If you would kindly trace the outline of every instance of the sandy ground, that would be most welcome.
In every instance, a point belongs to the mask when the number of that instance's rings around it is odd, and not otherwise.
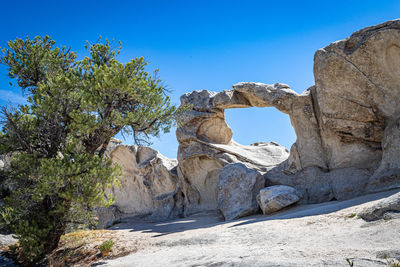
[[[354,262],[354,266],[386,266],[388,260],[384,259],[385,254],[392,257],[400,257],[400,217],[396,216],[373,222],[366,222],[354,215],[367,206],[372,205],[376,200],[391,195],[400,190],[365,196],[345,201],[335,201],[319,204],[294,207],[271,216],[257,215],[229,222],[223,222],[217,214],[204,214],[162,223],[147,223],[129,222],[116,225],[113,229],[118,231],[118,236],[125,240],[126,246],[137,246],[138,251],[127,256],[111,260],[98,262],[95,266],[349,266],[345,259],[348,258]]]

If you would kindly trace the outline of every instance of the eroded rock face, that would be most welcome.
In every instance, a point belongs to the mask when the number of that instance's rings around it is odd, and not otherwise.
[[[400,68],[400,21],[396,20],[360,30],[347,39],[336,42],[316,52],[314,60],[314,72],[316,84],[315,91],[315,97],[319,112],[318,116],[324,148],[326,149],[326,156],[329,167],[333,169],[349,167],[370,168],[376,168],[382,158],[381,145],[385,128],[391,121],[400,117],[399,79],[398,72]]]
[[[225,165],[219,173],[218,194],[218,208],[221,212],[226,220],[231,220],[257,213],[259,209],[256,198],[259,191],[264,187],[265,181],[262,175],[256,170],[248,168],[243,164],[239,163]]]
[[[301,203],[314,203],[338,199],[345,199],[373,191],[385,190],[400,186],[399,139],[400,135],[397,123],[400,116],[400,20],[394,20],[358,31],[348,38],[334,43],[316,52],[314,59],[315,84],[301,94],[295,92],[287,85],[279,83],[272,85],[251,82],[235,84],[232,90],[227,90],[217,93],[204,90],[186,94],[181,97],[182,104],[189,104],[193,107],[181,117],[181,126],[177,131],[179,146],[178,158],[179,162],[179,177],[183,184],[185,194],[186,210],[206,207],[211,209],[215,206],[211,196],[215,194],[215,182],[222,167],[229,163],[241,162],[249,167],[264,173],[267,185],[287,185],[296,188],[303,196]],[[289,155],[281,149],[274,149],[271,142],[263,151],[256,147],[244,147],[232,141],[232,131],[224,120],[224,110],[228,108],[246,108],[248,107],[274,107],[289,115],[297,137],[295,144],[291,147]],[[209,184],[211,190],[206,190]]]
[[[253,195],[253,186],[247,185],[239,190],[241,186],[252,180],[253,172],[262,173],[266,186],[292,186],[302,197],[300,203],[314,203],[351,198],[366,193],[400,187],[400,20],[395,20],[360,30],[348,38],[334,43],[317,51],[314,58],[314,68],[315,84],[300,94],[292,90],[287,84],[277,83],[272,85],[250,82],[235,84],[232,89],[220,92],[194,91],[181,96],[181,103],[190,107],[179,117],[179,127],[176,132],[178,143],[178,161],[167,159],[153,149],[119,145],[110,150],[110,156],[124,167],[125,172],[120,189],[113,189],[116,196],[116,205],[123,214],[150,215],[156,218],[166,218],[221,208],[227,218],[243,216],[246,212],[229,215],[228,209],[235,210],[235,198],[228,194]],[[290,151],[274,142],[258,143],[248,146],[241,145],[232,140],[233,132],[225,121],[224,110],[230,108],[245,108],[250,107],[275,107],[289,116],[297,138]],[[221,192],[221,181],[224,188],[228,190]],[[241,173],[238,177],[231,173]],[[232,177],[225,181],[223,177]]]
[[[240,163],[263,173],[287,159],[289,151],[285,148],[275,143],[258,143],[248,146],[244,146],[237,143],[232,139],[232,131],[226,123],[224,116],[224,108],[251,107],[250,100],[235,90],[230,90],[217,93],[204,90],[186,94],[181,97],[182,105],[191,104],[191,109],[187,110],[180,118],[181,127],[178,128],[176,133],[179,144],[178,155],[178,174],[182,190],[185,196],[185,214],[208,210],[216,210],[218,203],[218,183],[221,169],[227,164]],[[277,84],[269,87],[273,92],[288,86]]]
[[[114,162],[122,166],[124,174],[120,181],[121,185],[111,189],[111,193],[115,196],[115,202],[111,207],[104,209],[100,209],[98,213],[100,227],[109,226],[114,221],[118,221],[125,217],[140,216],[152,221],[159,221],[180,216],[183,211],[183,199],[176,171],[177,160],[166,158],[157,151],[151,148],[125,145],[119,144],[120,142],[114,141],[109,147],[106,153]]]
[[[382,142],[383,155],[379,166],[370,179],[369,179],[367,187],[367,192],[380,191],[386,189],[388,189],[400,187],[400,118],[391,123],[385,128],[384,135]]]

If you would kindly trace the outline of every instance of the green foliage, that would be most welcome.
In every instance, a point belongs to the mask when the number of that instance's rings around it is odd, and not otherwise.
[[[101,253],[105,253],[110,252],[114,244],[114,241],[110,239],[111,240],[107,240],[102,243],[99,247],[99,249]]]
[[[354,262],[352,261],[348,258],[346,258],[346,262],[347,262],[349,266],[353,267],[354,266]]]
[[[167,132],[175,122],[174,118],[179,111],[172,105],[165,89],[157,77],[157,72],[151,75],[145,71],[146,63],[143,58],[136,58],[124,64],[118,61],[117,57],[121,49],[121,44],[114,48],[114,43],[108,41],[85,45],[91,55],[78,61],[75,53],[64,47],[56,47],[55,42],[47,36],[33,39],[18,39],[8,42],[8,49],[2,49],[0,62],[8,67],[8,75],[27,94],[29,104],[11,108],[1,107],[0,155],[8,155],[12,157],[11,166],[0,172],[1,181],[10,189],[2,207],[0,221],[3,226],[15,233],[19,240],[19,251],[25,263],[37,262],[56,247],[68,223],[91,220],[94,206],[106,206],[112,203],[112,197],[105,194],[107,188],[117,184],[118,178],[122,173],[120,167],[112,164],[110,160],[103,156],[107,146],[113,136],[120,132],[125,135],[132,136],[137,144],[148,143],[149,136],[156,136],[163,132]]]

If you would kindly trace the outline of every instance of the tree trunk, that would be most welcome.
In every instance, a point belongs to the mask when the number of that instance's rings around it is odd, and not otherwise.
[[[65,234],[68,216],[67,216],[71,205],[71,201],[66,200],[58,197],[59,196],[51,196],[53,197],[48,197],[44,199],[45,211],[44,214],[48,215],[48,222],[54,226],[49,230],[49,231],[46,237],[43,241],[45,256],[51,252],[58,247],[58,244],[60,240],[61,236]],[[56,210],[60,210],[57,213]],[[60,209],[59,207],[63,207]]]

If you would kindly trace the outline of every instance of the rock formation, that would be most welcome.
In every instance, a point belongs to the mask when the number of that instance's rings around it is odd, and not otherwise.
[[[192,108],[180,117],[180,126],[176,132],[179,144],[178,153],[178,174],[185,200],[185,215],[204,210],[213,210],[217,208],[218,196],[217,192],[220,170],[226,165],[240,162],[249,167],[264,173],[286,159],[289,153],[285,148],[275,143],[258,143],[248,146],[244,146],[237,143],[232,139],[232,131],[226,123],[224,117],[224,109],[229,108],[248,107],[256,105],[235,90],[224,91],[217,93],[204,90],[186,94],[181,97],[182,105],[188,105]],[[270,86],[272,94],[282,88],[288,88],[282,84]]]
[[[224,164],[241,161],[251,167],[264,173],[267,185],[287,185],[296,188],[302,195],[302,203],[314,203],[336,199],[344,199],[370,192],[388,189],[400,186],[399,134],[400,98],[400,20],[395,20],[361,30],[344,40],[336,42],[316,52],[314,60],[314,72],[316,84],[301,94],[295,92],[287,85],[279,83],[272,85],[257,83],[240,83],[233,86],[233,90],[228,90],[217,93],[206,91],[197,91],[181,96],[181,104],[191,104],[193,108],[182,120],[182,125],[177,131],[179,146],[178,154],[180,177],[186,180],[203,180],[207,175],[217,177],[215,173]],[[289,115],[297,137],[295,144],[291,148],[289,158],[283,161],[284,153],[277,157],[274,151],[264,152],[264,162],[253,160],[233,147],[241,147],[232,140],[232,132],[224,120],[224,109],[254,107],[268,107],[272,106]],[[200,162],[204,160],[216,162],[213,168],[202,167],[203,178],[197,175],[190,175],[198,170],[191,163],[189,169],[185,162],[194,158]]]
[[[205,90],[188,93],[181,96],[181,103],[188,108],[179,118],[179,127],[176,132],[179,144],[177,161],[167,159],[152,149],[120,145],[109,152],[114,161],[122,164],[126,173],[122,181],[123,188],[114,190],[118,209],[127,214],[151,214],[155,218],[168,218],[179,215],[186,215],[197,212],[220,209],[227,218],[236,218],[248,213],[244,211],[231,214],[228,210],[235,210],[235,197],[228,194],[237,191],[243,183],[248,192],[237,193],[237,198],[251,195],[248,200],[250,204],[255,202],[252,171],[263,174],[265,186],[284,185],[295,189],[302,203],[315,203],[337,199],[347,199],[358,195],[400,187],[400,20],[394,20],[355,32],[349,38],[335,42],[315,52],[314,63],[315,84],[299,95],[287,85],[278,82],[272,85],[252,82],[238,83],[232,89],[217,93]],[[225,121],[224,114],[225,108],[274,107],[289,115],[297,138],[290,151],[275,143],[258,143],[248,146],[239,145],[232,138],[233,133]],[[231,173],[237,166],[248,169],[240,174],[249,173],[239,179]]]
[[[112,160],[123,168],[124,174],[120,181],[121,185],[111,189],[112,193],[115,198],[115,202],[112,206],[105,208],[99,208],[97,212],[99,220],[98,227],[101,228],[110,226],[115,222],[127,217],[140,217],[147,220],[154,221],[159,221],[177,217],[183,215],[183,201],[176,171],[177,160],[168,159],[152,148],[125,145],[121,144],[119,140],[114,139],[109,146],[106,153]]]

